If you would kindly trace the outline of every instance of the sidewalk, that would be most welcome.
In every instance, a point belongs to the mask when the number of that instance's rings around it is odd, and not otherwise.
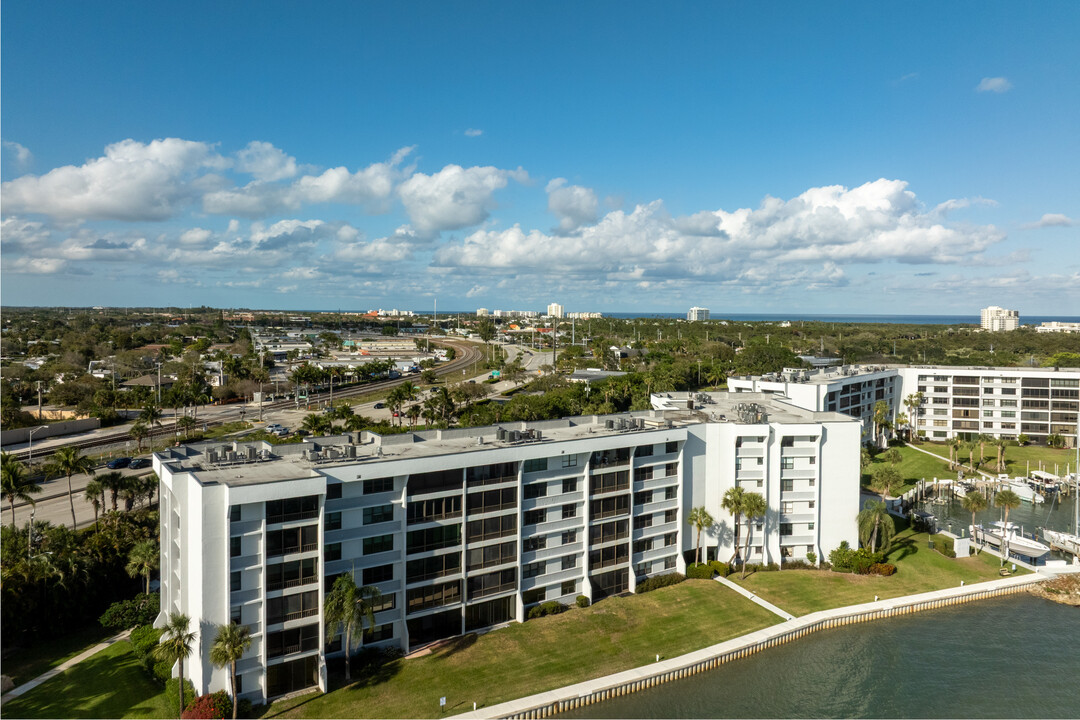
[[[35,688],[77,664],[103,650],[118,641],[127,639],[132,630],[127,630],[103,642],[98,644],[41,675],[11,690],[0,698],[0,704],[10,699],[18,697]]]
[[[786,620],[792,620],[796,617],[757,596],[753,593],[739,585],[730,581],[724,577],[716,576],[715,580],[745,597],[749,599],[753,602]]]

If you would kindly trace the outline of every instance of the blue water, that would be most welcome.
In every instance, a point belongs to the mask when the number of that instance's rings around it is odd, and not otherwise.
[[[1080,718],[1080,610],[1023,594],[819,632],[687,679],[559,715],[568,718],[950,718]]]

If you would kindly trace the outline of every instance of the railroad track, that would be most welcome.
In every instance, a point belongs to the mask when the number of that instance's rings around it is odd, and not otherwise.
[[[60,447],[75,447],[81,449],[106,449],[112,446],[121,446],[126,449],[132,437],[126,432],[119,432],[41,449],[34,451],[34,458],[43,460],[49,457]],[[435,371],[437,376],[443,377],[462,370],[483,358],[483,352],[472,343],[444,341],[437,343],[455,348],[457,355],[454,360],[437,367]],[[396,379],[372,382],[335,388],[332,394],[335,399],[388,391],[398,385],[411,380],[410,376]],[[225,411],[213,419],[208,418],[201,423],[206,427],[213,427],[240,420],[248,411],[247,405],[237,406],[234,412]],[[150,429],[147,439],[156,439],[174,435],[174,428],[168,424]],[[284,400],[262,404],[262,411],[286,409],[297,407],[296,400]],[[326,391],[309,394],[303,404],[312,405],[330,399],[331,393]],[[29,450],[21,450],[11,453],[24,462],[29,458]],[[227,406],[205,406],[206,407],[229,407]]]

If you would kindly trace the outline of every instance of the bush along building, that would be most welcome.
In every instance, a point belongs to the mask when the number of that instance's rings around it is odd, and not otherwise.
[[[634,590],[646,578],[683,570],[695,551],[696,532],[685,520],[693,507],[704,506],[718,523],[702,533],[703,558],[729,559],[734,550],[733,517],[720,507],[725,490],[738,485],[767,499],[766,515],[743,520],[739,550],[750,532],[749,562],[778,562],[823,555],[845,540],[857,546],[860,425],[840,413],[806,411],[778,399],[750,393],[738,395],[716,394],[671,409],[474,428],[422,431],[384,437],[364,431],[276,446],[261,442],[207,443],[170,448],[153,456],[161,482],[162,610],[158,625],[172,612],[185,612],[199,625],[193,653],[184,668],[200,693],[228,687],[228,669],[216,668],[208,659],[216,625],[236,622],[250,628],[254,642],[237,665],[240,697],[260,702],[311,686],[326,690],[326,660],[344,654],[341,635],[328,643],[322,608],[333,583],[343,572],[380,591],[372,631],[352,643],[413,651],[431,642],[526,619],[530,609],[547,600],[570,604],[583,595],[591,601]]]

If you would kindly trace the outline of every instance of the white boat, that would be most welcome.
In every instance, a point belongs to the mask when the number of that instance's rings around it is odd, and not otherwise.
[[[986,525],[977,525],[971,528],[972,537],[994,547],[1001,547],[1003,538],[1009,552],[1036,559],[1050,552],[1050,547],[1034,539],[1023,536],[1020,527],[1014,523],[993,522]]]
[[[1052,545],[1063,549],[1074,554],[1080,554],[1080,535],[1063,531],[1048,530],[1044,528],[1042,531],[1043,538]]]
[[[1021,500],[1037,504],[1045,502],[1044,497],[1033,489],[1025,480],[1013,479],[1006,483],[1007,487],[1013,491]]]

